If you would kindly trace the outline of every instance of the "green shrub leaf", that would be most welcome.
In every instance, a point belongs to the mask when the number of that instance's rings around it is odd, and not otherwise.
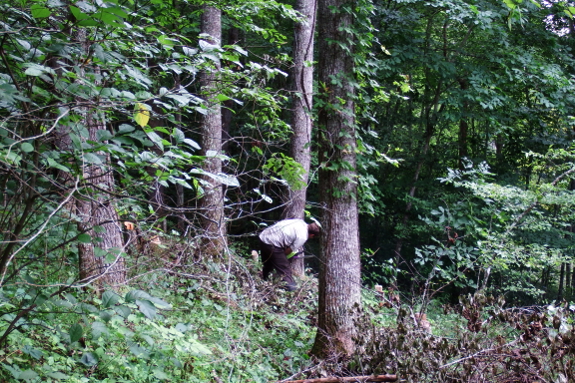
[[[112,291],[105,291],[102,296],[102,304],[104,308],[108,308],[115,305],[119,301],[120,297],[119,295]]]
[[[78,235],[78,241],[82,243],[90,243],[92,239],[93,238],[89,235],[85,233]]]
[[[125,297],[125,301],[129,303],[134,303],[138,299],[142,298],[143,299],[149,299],[150,295],[147,293],[141,290],[133,290],[129,292],[128,292]]]
[[[46,375],[52,378],[57,380],[61,380],[68,379],[69,377],[69,376],[60,372],[56,371],[54,372],[50,372],[46,373]]]
[[[97,360],[95,356],[92,353],[88,352],[86,353],[84,353],[80,361],[83,364],[89,367],[96,365],[98,361]]]
[[[75,324],[73,325],[72,325],[69,331],[70,338],[70,342],[72,343],[78,341],[83,335],[83,330],[81,325],[79,324]]]
[[[140,311],[149,319],[153,319],[156,315],[156,308],[153,303],[148,300],[136,300],[136,304],[137,304]]]
[[[21,380],[30,381],[38,379],[38,377],[39,377],[37,373],[31,370],[26,370],[22,372],[21,372],[19,376],[20,381]]]
[[[101,322],[94,322],[92,325],[92,335],[94,339],[98,339],[100,337],[105,337],[109,335],[108,330],[105,324]]]

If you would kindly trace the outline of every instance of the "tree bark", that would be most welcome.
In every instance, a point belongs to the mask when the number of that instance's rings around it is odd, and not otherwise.
[[[468,123],[466,115],[468,108],[468,103],[467,99],[464,99],[459,123],[458,146],[459,156],[458,164],[460,169],[464,169],[464,165],[463,158],[466,158],[468,155]],[[461,89],[465,93],[468,88],[468,84],[467,79],[462,79],[458,79]]]
[[[559,284],[557,296],[557,300],[560,301],[563,299],[564,282],[565,272],[565,263],[563,262],[562,261],[560,269]]]
[[[565,284],[565,294],[568,299],[571,297],[571,287],[570,283],[571,279],[571,265],[570,261],[565,263],[566,267]]]
[[[305,172],[302,176],[302,181],[305,186],[298,190],[287,189],[287,204],[283,213],[284,218],[289,219],[296,218],[303,219],[305,215],[305,209],[307,189],[311,159],[311,150],[310,146],[312,126],[313,78],[313,57],[316,4],[316,0],[297,0],[296,8],[304,17],[303,22],[296,23],[294,39],[294,66],[292,72],[293,107],[292,122],[293,133],[291,139],[291,155],[294,160],[301,164]],[[291,260],[292,275],[300,276],[304,275],[304,258],[298,258]]]
[[[222,163],[220,157],[222,153],[222,121],[221,104],[216,98],[218,93],[216,77],[221,68],[219,60],[214,59],[213,66],[210,70],[204,70],[200,75],[200,80],[202,96],[206,100],[207,114],[203,115],[201,127],[201,139],[202,155],[206,156],[203,166],[203,171],[216,175],[222,173]],[[206,182],[204,189],[204,194],[199,202],[199,211],[201,216],[202,242],[202,255],[214,258],[222,255],[224,250],[227,246],[224,207],[224,189],[222,183],[208,176],[203,178]],[[204,36],[208,43],[219,46],[221,42],[221,10],[210,6],[204,6],[201,18],[201,32],[209,37]]]
[[[318,80],[324,87],[322,105],[318,112],[319,153],[320,169],[319,173],[320,201],[324,208],[322,216],[323,229],[321,239],[319,290],[318,329],[312,353],[320,357],[351,355],[355,347],[353,338],[355,333],[354,318],[361,308],[360,295],[360,256],[358,224],[356,154],[354,103],[355,90],[353,84],[354,63],[352,56],[354,36],[348,32],[353,20],[352,15],[344,11],[344,4],[353,7],[353,2],[341,0],[318,0],[318,37],[320,57],[318,65]]]
[[[115,189],[115,183],[110,165],[110,155],[99,151],[98,155],[102,160],[102,164],[90,164],[85,161],[82,166],[83,180],[79,194],[75,200],[74,208],[78,220],[78,229],[80,233],[87,233],[93,240],[89,242],[82,242],[78,243],[79,259],[79,269],[80,279],[85,282],[92,281],[101,289],[106,285],[116,287],[125,283],[126,279],[125,261],[121,253],[123,249],[123,242],[122,231],[111,194]],[[81,115],[83,119],[81,123],[88,132],[88,140],[98,142],[97,131],[106,130],[104,119],[96,107],[77,106],[75,112]],[[81,29],[75,35],[88,58],[90,45],[85,30]],[[68,137],[64,137],[58,144],[62,146],[70,145],[70,130],[66,130]],[[113,260],[107,255],[102,255],[109,253],[114,254]],[[99,68],[93,67],[94,72],[99,73]],[[96,252],[96,248],[101,249],[102,254]],[[84,100],[78,100],[79,105]],[[76,136],[82,137],[81,133]]]

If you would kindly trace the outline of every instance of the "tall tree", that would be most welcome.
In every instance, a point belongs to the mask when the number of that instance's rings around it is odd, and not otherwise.
[[[202,154],[207,156],[202,169],[211,175],[219,175],[222,171],[222,163],[221,159],[222,149],[222,115],[220,102],[217,98],[217,87],[216,76],[222,67],[219,60],[215,55],[210,67],[203,71],[200,76],[200,82],[203,96],[206,101],[208,112],[202,116],[201,135]],[[203,234],[203,253],[211,257],[220,255],[226,246],[226,230],[224,210],[224,191],[222,183],[213,177],[207,176],[205,180],[204,194],[199,203]],[[202,38],[214,46],[221,46],[221,10],[206,4],[203,8],[203,13],[201,17],[201,28]]]
[[[109,153],[98,152],[95,157],[90,156],[91,161],[84,161],[82,165],[83,184],[75,200],[74,212],[78,218],[78,232],[90,235],[90,240],[80,241],[78,245],[80,278],[83,281],[94,280],[98,286],[118,286],[124,283],[126,278],[125,261],[122,255],[123,240],[122,231],[112,195],[115,191],[115,184],[110,164],[110,157]],[[77,96],[75,111],[81,118],[80,122],[67,127],[63,139],[66,144],[72,142],[71,136],[79,137],[95,142],[99,140],[101,132],[107,132],[104,117],[97,107],[86,107],[83,99]],[[80,49],[78,59],[82,60],[90,55],[90,43],[86,29],[79,29],[74,35],[77,45]],[[101,74],[99,66],[80,65],[78,74],[80,79],[88,77],[95,79]],[[87,137],[80,132],[83,130],[87,131]]]
[[[354,8],[355,0],[319,0],[318,5],[318,47],[319,51],[318,76],[322,97],[318,112],[318,126],[320,202],[324,208],[322,216],[323,230],[321,241],[319,291],[318,331],[312,352],[317,356],[348,355],[354,351],[354,315],[360,308],[360,256],[358,224],[356,155],[356,138],[354,108],[355,91],[353,49],[354,36],[352,30],[353,17],[349,10]]]
[[[287,189],[288,199],[286,207],[283,213],[284,218],[304,218],[305,206],[311,159],[311,147],[310,147],[312,127],[313,77],[314,68],[313,66],[314,36],[316,13],[316,0],[297,0],[296,9],[302,14],[303,19],[295,24],[294,45],[294,64],[292,72],[292,89],[294,93],[292,97],[293,101],[292,120],[291,155],[294,160],[301,164],[304,171],[301,181],[302,187],[296,190]],[[304,267],[303,257],[292,260],[292,271],[294,275],[303,275]]]

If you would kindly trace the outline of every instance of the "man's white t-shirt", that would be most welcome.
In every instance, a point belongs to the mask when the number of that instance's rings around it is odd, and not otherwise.
[[[280,221],[272,226],[267,228],[260,233],[259,237],[261,241],[267,244],[284,249],[291,248],[293,252],[300,251],[308,238],[308,225],[303,219],[288,219]]]

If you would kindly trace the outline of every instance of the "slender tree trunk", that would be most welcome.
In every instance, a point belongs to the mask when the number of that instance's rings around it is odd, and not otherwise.
[[[458,147],[459,153],[459,170],[464,168],[463,158],[468,157],[468,123],[466,115],[468,107],[468,102],[465,100],[463,103],[459,125]],[[458,81],[463,92],[466,92],[468,88],[468,84],[466,79],[459,79]]]
[[[301,165],[305,171],[301,180],[305,186],[298,190],[285,189],[288,194],[287,204],[283,214],[284,218],[304,218],[307,188],[311,159],[311,150],[310,146],[312,126],[313,65],[314,37],[316,0],[297,0],[296,9],[306,18],[301,22],[296,24],[294,40],[294,67],[292,72],[293,106],[292,123],[293,133],[291,139],[291,157]],[[296,258],[291,263],[292,273],[297,276],[302,276],[304,272],[304,258]]]
[[[318,76],[319,82],[326,85],[322,92],[323,102],[318,114],[319,152],[320,169],[319,173],[320,199],[324,207],[322,221],[324,226],[321,238],[321,266],[319,280],[318,330],[312,352],[319,357],[349,355],[354,351],[354,317],[361,308],[360,293],[360,256],[357,199],[356,144],[355,137],[354,98],[355,91],[353,78],[354,66],[352,54],[354,37],[348,31],[353,21],[352,15],[344,10],[343,4],[353,7],[353,2],[341,0],[318,0],[318,32],[319,51]]]
[[[216,98],[218,92],[216,80],[216,76],[221,67],[219,60],[214,60],[212,69],[203,71],[200,76],[200,82],[202,89],[202,94],[206,102],[208,113],[203,116],[201,128],[202,137],[201,141],[202,153],[206,158],[202,169],[209,173],[219,175],[222,171],[222,163],[220,157],[222,150],[222,116],[220,103]],[[227,246],[224,207],[224,189],[222,183],[205,176],[208,186],[204,186],[205,192],[199,203],[199,209],[201,216],[201,224],[203,232],[202,249],[202,255],[210,257],[217,257],[222,255],[224,250]],[[207,40],[211,45],[221,45],[221,11],[211,6],[204,6],[201,21],[201,33],[211,36]]]
[[[123,239],[121,227],[111,194],[115,191],[115,184],[110,164],[109,153],[98,153],[102,163],[96,164],[85,162],[82,167],[83,181],[79,194],[75,201],[75,213],[79,220],[78,225],[79,232],[89,234],[93,241],[79,243],[79,271],[81,280],[93,280],[101,288],[106,285],[115,287],[125,283],[126,278],[125,261],[121,253],[123,249]],[[78,127],[87,129],[89,135],[88,140],[98,142],[97,131],[106,130],[104,118],[97,109],[80,106],[76,108],[76,112],[82,115],[83,120]],[[90,44],[85,30],[81,29],[76,34],[78,41],[83,47],[87,58]],[[69,136],[64,138],[60,145],[68,145],[71,141]],[[99,68],[91,68],[98,74]],[[67,130],[68,135],[73,132]],[[84,100],[78,100],[79,104]],[[81,133],[76,136],[82,137]]]
[[[565,265],[564,261],[563,263],[561,263],[559,280],[559,284],[557,296],[557,300],[559,301],[563,299],[564,287],[565,266]]]
[[[570,286],[571,278],[571,263],[567,262],[566,264],[565,262],[566,267],[565,284],[565,296],[569,299],[571,295],[571,290]]]

